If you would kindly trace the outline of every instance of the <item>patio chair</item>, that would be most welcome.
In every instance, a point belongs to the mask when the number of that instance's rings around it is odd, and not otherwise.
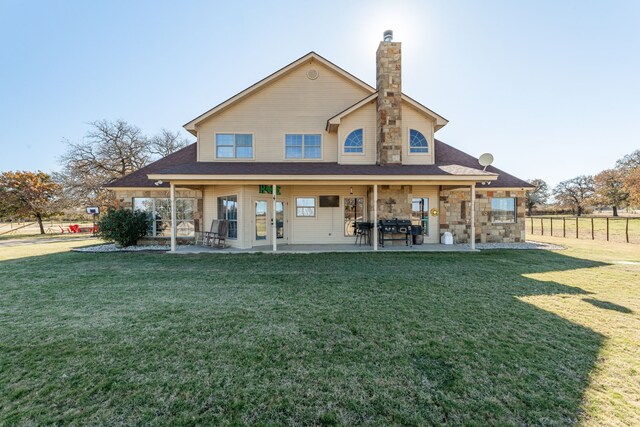
[[[219,226],[219,220],[214,219],[212,222],[211,226],[210,231],[206,232],[203,233],[202,246],[212,246],[216,235],[218,234]]]
[[[218,233],[214,236],[214,240],[213,244],[218,247],[222,248],[226,247],[226,238],[228,237],[229,225],[229,220],[220,220],[219,223]]]

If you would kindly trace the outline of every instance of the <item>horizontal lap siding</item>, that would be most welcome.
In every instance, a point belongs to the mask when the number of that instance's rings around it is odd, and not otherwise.
[[[374,100],[365,106],[343,118],[338,130],[338,139],[339,163],[346,164],[376,164],[376,142],[377,138],[376,131],[376,101]],[[362,155],[344,154],[344,145],[346,137],[353,131],[362,127],[364,134],[364,141],[363,148],[364,152]]]
[[[309,64],[304,64],[289,74],[198,126],[199,161],[215,161],[215,134],[222,132],[253,133],[255,161],[266,162],[278,162],[284,160],[284,133],[318,133],[322,135],[323,143],[323,161],[337,162],[337,135],[324,132],[327,119],[357,102],[369,93],[317,62],[313,61]],[[318,78],[314,80],[307,79],[306,72],[313,68],[319,72]]]
[[[403,101],[402,118],[402,140],[403,138],[402,152],[403,164],[434,164],[434,123],[431,119],[427,118],[421,113],[407,103]],[[425,136],[429,143],[429,150],[428,155],[409,154],[409,129],[414,129],[419,131]]]

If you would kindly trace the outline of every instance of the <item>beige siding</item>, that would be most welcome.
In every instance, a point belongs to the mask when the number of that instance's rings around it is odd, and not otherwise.
[[[229,132],[254,134],[254,161],[269,162],[277,162],[284,161],[284,134],[289,133],[318,133],[322,135],[323,149],[322,161],[337,162],[337,135],[325,132],[326,120],[358,101],[370,93],[315,61],[311,61],[294,70],[286,76],[199,125],[197,129],[199,146],[198,157],[200,161],[215,161],[215,134]],[[318,79],[309,80],[306,75],[309,69],[316,69],[319,73]]]
[[[440,206],[439,199],[439,186],[413,186],[412,193],[413,198],[429,197],[429,210],[435,209],[434,208],[439,210]],[[425,243],[439,243],[440,238],[439,221],[439,215],[433,216],[430,212],[429,219],[429,234],[425,239]]]
[[[355,243],[355,238],[351,236],[345,236],[344,223],[344,197],[366,197],[366,186],[353,186],[353,194],[350,194],[350,187],[337,187],[296,186],[291,189],[290,210],[291,238],[289,242],[293,244],[330,243]],[[316,197],[316,217],[310,218],[299,218],[295,216],[295,209],[296,197]],[[319,208],[317,198],[321,195],[340,195],[340,207],[334,208]]]
[[[435,159],[434,154],[434,121],[418,111],[404,101],[402,112],[402,137],[403,141],[402,148],[402,154],[403,164],[433,164]],[[409,129],[415,129],[422,133],[427,139],[429,143],[429,152],[426,154],[409,154]]]
[[[338,162],[344,164],[376,164],[376,101],[374,100],[356,111],[343,118],[338,129]],[[361,128],[363,129],[364,141],[363,154],[344,153],[344,143],[347,136],[353,131]]]
[[[213,220],[218,219],[217,204],[217,198],[221,196],[232,195],[237,195],[239,204],[238,209],[238,235],[237,239],[229,239],[228,242],[230,246],[234,247],[245,248],[246,233],[241,225],[242,221],[240,217],[243,213],[244,210],[242,204],[244,193],[243,186],[229,186],[218,185],[214,186],[208,186],[204,187],[204,201],[203,205],[204,229],[205,231],[209,231]]]

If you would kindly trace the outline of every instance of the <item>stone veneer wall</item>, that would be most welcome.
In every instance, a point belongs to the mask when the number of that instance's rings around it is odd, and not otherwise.
[[[402,164],[402,130],[401,121],[402,117],[401,110],[401,42],[386,42],[382,41],[379,45],[376,55],[376,74],[378,95],[377,100],[377,163],[381,165],[388,164]]]
[[[475,212],[475,241],[482,243],[488,242],[509,243],[525,241],[525,191],[517,191],[499,190],[493,191],[476,189]],[[440,233],[448,231],[453,234],[455,243],[466,243],[470,241],[470,191],[459,189],[452,190],[442,189],[440,193]],[[491,201],[492,197],[516,197],[516,223],[492,223],[490,218],[491,210]]]
[[[115,207],[132,209],[133,205],[133,198],[170,198],[170,190],[166,189],[150,190],[115,190]],[[203,210],[203,198],[202,191],[198,190],[176,189],[176,197],[181,198],[197,198],[197,210],[194,214],[194,225],[196,232],[202,232]],[[164,237],[153,238],[156,239],[169,239]],[[188,238],[187,240],[192,240],[192,238]]]

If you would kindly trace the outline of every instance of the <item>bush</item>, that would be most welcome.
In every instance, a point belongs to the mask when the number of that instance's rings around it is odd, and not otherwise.
[[[98,236],[108,241],[112,241],[123,247],[132,246],[136,244],[138,240],[146,235],[151,225],[151,220],[147,212],[135,211],[127,209],[110,209],[104,217],[100,218]]]

